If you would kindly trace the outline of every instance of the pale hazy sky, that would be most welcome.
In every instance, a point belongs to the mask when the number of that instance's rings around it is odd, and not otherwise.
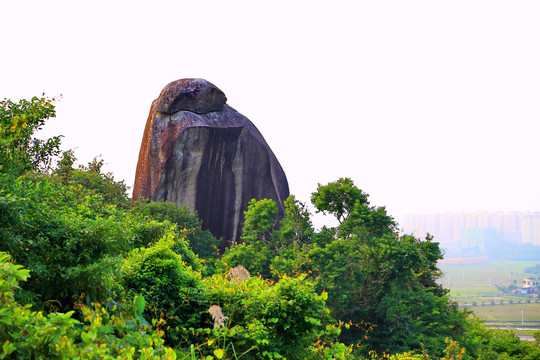
[[[291,192],[306,203],[318,184],[349,176],[369,195],[373,205],[387,205],[388,211],[399,219],[403,214],[445,211],[540,210],[540,1],[291,1],[96,1],[88,2],[3,0],[0,4],[1,57],[0,97],[14,100],[35,95],[64,96],[57,104],[57,118],[50,120],[43,135],[63,135],[64,148],[74,148],[82,164],[101,154],[115,176],[132,186],[142,135],[150,105],[166,84],[179,78],[198,77],[207,79],[225,92],[228,104],[249,118],[261,131],[286,172]]]

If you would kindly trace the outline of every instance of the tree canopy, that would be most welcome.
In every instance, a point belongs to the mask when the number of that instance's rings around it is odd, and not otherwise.
[[[4,172],[11,172],[19,174],[28,171],[45,171],[50,169],[51,163],[54,157],[59,154],[60,136],[56,136],[46,140],[41,140],[33,136],[36,131],[40,130],[48,118],[55,116],[55,108],[53,103],[54,99],[52,101],[44,97],[40,98],[34,97],[30,100],[20,100],[17,104],[7,99],[0,101],[0,166],[2,166]]]

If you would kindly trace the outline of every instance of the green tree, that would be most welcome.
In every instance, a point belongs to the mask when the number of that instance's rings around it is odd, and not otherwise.
[[[266,245],[273,246],[274,233],[277,223],[277,215],[278,211],[276,203],[270,199],[263,199],[258,201],[253,199],[249,203],[247,212],[244,212],[245,218],[242,235],[241,237],[244,242],[261,247]]]
[[[315,232],[313,226],[311,219],[311,215],[305,204],[297,200],[294,195],[290,195],[285,202],[285,215],[280,224],[280,232],[279,237],[288,245],[293,243],[308,244],[312,243]]]
[[[242,236],[243,243],[227,249],[217,265],[218,270],[223,272],[232,266],[241,265],[252,273],[256,273],[266,278],[277,280],[280,274],[289,273],[299,273],[303,268],[303,260],[299,255],[307,250],[307,244],[311,244],[314,233],[310,218],[310,214],[305,205],[295,199],[292,195],[285,202],[285,217],[278,222],[278,209],[276,203],[269,199],[256,200],[252,199],[245,214],[245,223]]]
[[[347,178],[341,178],[334,182],[324,185],[319,184],[316,192],[312,193],[311,200],[317,209],[317,212],[334,215],[340,224],[336,230],[339,237],[346,237],[355,232],[362,231],[376,237],[394,232],[396,225],[392,217],[387,214],[385,207],[378,207],[370,206],[368,199],[369,195],[356,187],[351,179]]]
[[[446,291],[436,281],[442,275],[436,265],[442,254],[438,244],[427,238],[424,242],[411,236],[398,236],[395,230],[396,224],[383,207],[370,206],[367,194],[357,188],[350,179],[341,179],[326,185],[319,185],[317,192],[312,194],[312,201],[319,211],[333,214],[339,222],[338,227],[328,233],[336,235],[331,242],[314,247],[308,253],[313,268],[318,270],[318,290],[326,289],[329,293],[328,304],[334,317],[342,321],[370,324],[373,328],[364,345],[369,349],[394,353],[421,348],[422,343],[431,351],[439,355],[444,351],[444,337],[461,337],[465,330],[467,313],[459,310],[456,304],[450,301]],[[354,342],[366,335],[363,327],[354,327],[342,334],[342,339],[348,342]]]
[[[62,152],[60,159],[57,164],[57,166],[53,173],[58,179],[60,181],[65,184],[69,181],[73,172],[73,166],[76,160],[76,158],[73,150],[67,150]]]
[[[241,238],[243,242],[242,244],[237,244],[227,249],[220,260],[216,264],[218,272],[223,272],[234,266],[240,265],[244,267],[251,273],[260,275],[266,278],[271,278],[271,273],[270,266],[271,260],[275,255],[274,253],[279,245],[279,238],[276,232],[278,208],[275,202],[270,199],[264,199],[260,200],[252,199],[249,203],[248,208],[244,213],[245,221]]]
[[[0,165],[2,171],[17,174],[21,174],[27,171],[45,171],[49,170],[54,157],[59,154],[60,135],[46,140],[41,140],[34,137],[34,133],[42,128],[48,118],[55,116],[55,110],[52,99],[34,97],[30,100],[21,100],[15,103],[7,99],[0,101]]]
[[[334,215],[341,225],[348,219],[348,218],[356,203],[363,204],[368,204],[368,195],[356,187],[350,178],[341,178],[336,181],[323,186],[324,185],[319,184],[316,192],[312,193],[311,200],[318,212],[327,213]]]

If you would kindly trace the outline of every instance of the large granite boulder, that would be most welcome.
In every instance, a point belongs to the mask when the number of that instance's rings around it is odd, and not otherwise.
[[[184,205],[193,211],[197,211],[205,229],[209,229],[215,237],[223,239],[222,249],[229,246],[234,242],[239,242],[244,218],[243,214],[251,199],[272,199],[277,203],[280,216],[284,214],[284,202],[289,194],[287,179],[277,159],[259,131],[248,119],[227,105],[224,93],[214,85],[202,79],[181,79],[167,85],[152,105],[145,129],[139,156],[133,193],[133,199],[142,197],[156,201],[168,200],[178,205]]]

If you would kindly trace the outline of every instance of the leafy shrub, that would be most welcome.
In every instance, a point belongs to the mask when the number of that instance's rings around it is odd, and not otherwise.
[[[207,230],[202,230],[202,225],[196,213],[192,214],[186,206],[180,207],[170,202],[149,202],[139,201],[133,207],[132,212],[137,213],[158,221],[168,221],[176,225],[179,232],[183,234],[186,238],[192,251],[203,259],[210,260],[215,259],[217,256],[219,241]]]
[[[242,354],[246,359],[277,358],[284,357],[294,359],[319,357],[314,354],[334,354],[338,358],[344,358],[350,352],[349,348],[338,343],[332,346],[341,330],[334,324],[325,303],[328,294],[314,294],[314,284],[301,276],[296,278],[284,277],[274,284],[254,275],[243,281],[231,281],[224,275],[216,275],[204,280],[210,292],[209,296],[211,303],[219,305],[230,320],[226,327],[213,329],[213,335],[223,338],[220,348],[226,348],[229,343],[237,354]]]
[[[117,359],[176,359],[176,353],[170,348],[164,347],[163,331],[155,330],[139,321],[137,315],[143,310],[127,307],[128,312],[120,311],[115,305],[112,315],[101,304],[96,303],[91,307],[82,306],[82,322],[72,318],[74,310],[64,314],[54,312],[46,315],[42,312],[32,311],[30,307],[17,304],[14,297],[13,290],[21,281],[25,281],[29,275],[29,271],[10,262],[10,256],[0,251],[0,335],[3,345],[0,351],[0,359],[8,358],[27,359],[48,359],[52,358],[73,359],[94,359],[98,358]]]
[[[165,317],[167,324],[167,343],[176,345],[181,342],[186,334],[182,329],[192,327],[201,327],[203,313],[210,307],[200,279],[200,274],[196,272],[182,260],[182,256],[171,250],[179,240],[171,232],[168,236],[146,248],[139,248],[132,251],[124,263],[124,275],[121,280],[122,287],[134,296],[138,294],[143,295],[149,304],[145,314],[150,318]]]

